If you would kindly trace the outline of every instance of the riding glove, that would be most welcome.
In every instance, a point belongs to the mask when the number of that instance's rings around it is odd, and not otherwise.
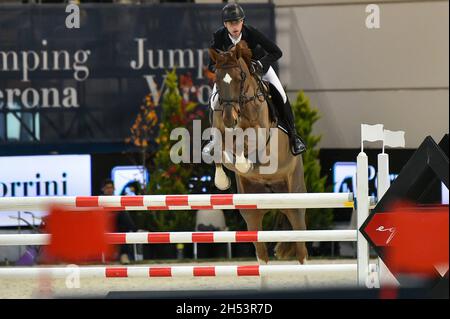
[[[263,66],[261,62],[256,60],[252,60],[251,63],[251,72],[258,75],[258,76],[262,76],[263,74]]]

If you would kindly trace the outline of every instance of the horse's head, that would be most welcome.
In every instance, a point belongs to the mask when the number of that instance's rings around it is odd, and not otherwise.
[[[223,122],[225,127],[232,128],[236,127],[239,123],[241,116],[247,110],[244,110],[248,101],[246,93],[249,89],[249,85],[252,81],[250,74],[249,67],[251,60],[251,51],[248,47],[246,42],[242,40],[237,45],[232,47],[227,51],[217,51],[213,49],[209,50],[210,57],[216,65],[216,85],[219,96],[219,103],[223,109]]]

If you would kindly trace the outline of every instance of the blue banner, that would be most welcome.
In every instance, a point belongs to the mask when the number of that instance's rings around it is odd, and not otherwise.
[[[182,92],[190,100],[206,106],[211,90],[211,84],[205,73],[209,58],[207,51],[214,31],[221,26],[221,5],[182,4],[134,5],[91,5],[80,6],[80,29],[68,29],[66,25],[68,14],[64,5],[32,5],[0,6],[0,145],[13,141],[26,142],[55,143],[121,141],[126,137],[145,95],[151,93],[157,102],[164,89],[164,74],[174,68],[185,83],[192,83],[192,87]],[[270,38],[275,39],[274,9],[272,4],[244,4],[248,23],[258,28]]]

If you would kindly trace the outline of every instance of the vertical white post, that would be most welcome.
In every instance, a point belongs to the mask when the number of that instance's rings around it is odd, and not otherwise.
[[[377,193],[378,201],[382,198],[390,186],[389,167],[389,156],[385,152],[378,154],[378,164],[377,187]],[[380,257],[378,259],[379,282],[381,286],[399,286],[398,282],[394,276],[389,270]]]
[[[369,250],[368,243],[362,234],[359,229],[369,216],[369,212],[368,169],[368,159],[366,154],[362,151],[358,154],[357,161],[356,191],[357,219],[357,227],[358,231],[357,236],[357,266],[358,286],[363,287],[367,285],[369,273]]]
[[[198,259],[197,252],[197,243],[193,243],[193,254],[194,260],[197,260]]]

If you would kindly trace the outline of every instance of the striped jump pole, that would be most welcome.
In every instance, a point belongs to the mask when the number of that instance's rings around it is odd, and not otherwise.
[[[321,241],[357,241],[357,230],[315,230],[309,231],[228,231],[206,232],[160,232],[112,233],[105,234],[109,244],[143,244],[182,243],[218,243],[259,242],[285,242],[312,241],[316,242]],[[0,246],[25,245],[46,245],[50,243],[51,238],[49,234],[13,234],[9,235],[0,235]]]
[[[183,195],[154,195],[132,196],[85,196],[43,197],[6,197],[0,198],[0,211],[43,210],[48,210],[52,205],[56,205],[67,208],[102,208],[114,210],[188,210],[211,209],[277,209],[300,208],[354,208],[354,198],[353,193],[289,193],[259,194],[205,194]]]
[[[316,273],[357,272],[357,264],[328,264],[326,265],[246,265],[238,266],[234,265],[214,266],[171,266],[167,267],[155,266],[144,266],[114,267],[110,266],[104,267],[79,267],[71,265],[66,267],[0,267],[0,279],[36,279],[42,276],[49,276],[53,278],[66,278],[76,276],[80,278],[130,278],[175,277],[244,277],[250,276],[254,277],[278,275],[296,275]]]

